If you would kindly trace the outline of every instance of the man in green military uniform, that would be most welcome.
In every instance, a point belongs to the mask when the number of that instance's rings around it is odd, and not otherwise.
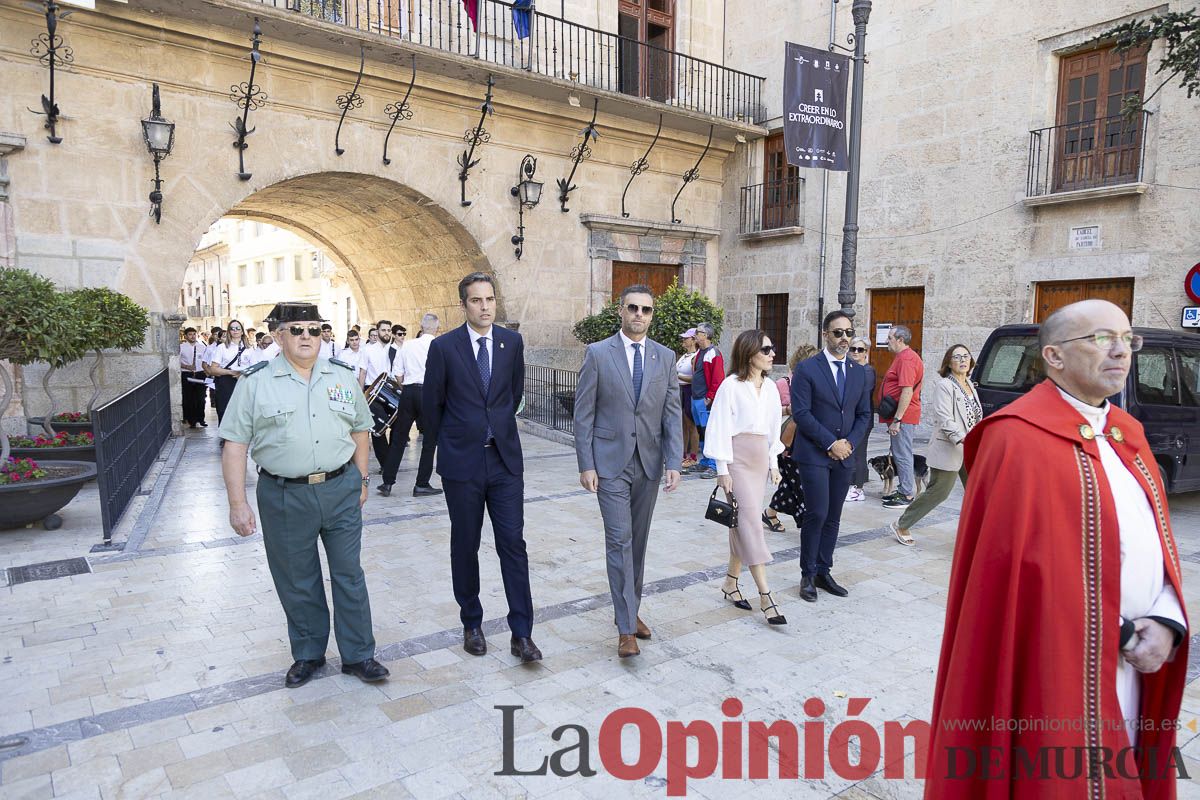
[[[376,660],[367,587],[360,563],[362,524],[361,506],[367,498],[369,437],[373,419],[352,367],[338,360],[319,357],[321,319],[316,306],[308,303],[279,303],[266,320],[282,350],[280,356],[242,371],[218,432],[224,441],[222,470],[229,501],[231,525],[240,536],[251,536],[257,523],[245,496],[246,453],[259,465],[257,499],[269,569],[286,616],[294,662],[284,682],[291,689],[302,685],[324,664],[330,626],[317,543],[320,537],[329,563],[337,643],[344,672],[369,682],[385,679],[390,672]]]

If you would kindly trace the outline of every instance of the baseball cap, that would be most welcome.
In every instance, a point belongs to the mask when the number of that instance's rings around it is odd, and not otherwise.
[[[691,328],[680,334],[680,338],[693,338],[696,334],[696,328]]]

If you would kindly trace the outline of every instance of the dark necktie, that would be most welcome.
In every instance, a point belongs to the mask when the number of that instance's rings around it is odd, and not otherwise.
[[[491,373],[491,367],[487,347],[487,337],[480,337],[478,340],[479,348],[477,358],[477,364],[484,391],[485,404],[490,385]],[[485,436],[485,443],[489,441],[494,437],[489,422]]]
[[[837,370],[836,381],[836,385],[840,402],[844,400],[845,390],[845,380],[844,365],[842,361],[834,361]]]
[[[390,346],[388,351],[389,357],[389,373],[394,363],[394,359],[397,351],[395,346]]]
[[[632,373],[632,380],[635,396],[635,406],[640,399],[643,377],[643,361],[641,351],[641,344],[633,342],[632,346],[634,350]]]

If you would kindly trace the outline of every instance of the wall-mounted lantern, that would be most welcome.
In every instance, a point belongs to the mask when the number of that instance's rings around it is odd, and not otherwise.
[[[160,223],[161,219],[163,197],[160,170],[160,162],[170,155],[173,147],[175,127],[175,123],[161,117],[161,110],[159,86],[154,83],[152,93],[152,109],[151,116],[141,121],[144,141],[154,160],[155,173],[154,188],[149,197],[151,204],[150,216],[154,218],[156,223]]]
[[[511,237],[512,244],[516,246],[515,253],[518,260],[522,257],[524,237],[523,212],[527,208],[533,209],[540,201],[544,183],[533,180],[537,162],[533,156],[526,154],[521,162],[518,174],[518,183],[510,189],[511,195],[518,199],[518,207],[519,221],[517,234]]]

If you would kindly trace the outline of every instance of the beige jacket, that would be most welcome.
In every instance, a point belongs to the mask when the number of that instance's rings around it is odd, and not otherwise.
[[[957,386],[954,377],[940,378],[934,389],[933,416],[933,431],[926,455],[926,461],[929,467],[945,471],[957,472],[963,466],[963,441],[969,431],[968,424],[967,400]],[[978,402],[977,391],[972,383],[970,391]]]

